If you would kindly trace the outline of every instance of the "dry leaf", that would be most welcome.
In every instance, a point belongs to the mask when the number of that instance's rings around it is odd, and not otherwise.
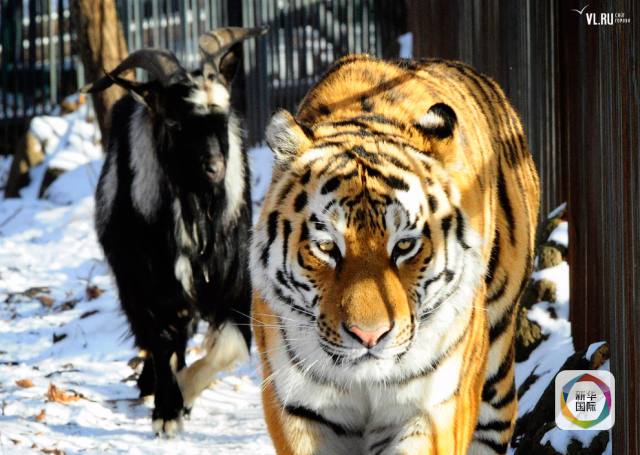
[[[42,304],[45,306],[51,308],[54,302],[54,300],[50,297],[45,295],[41,295],[36,298],[40,301],[41,305]]]
[[[57,455],[65,455],[65,452],[59,449],[55,448],[50,449],[44,448],[42,448],[41,451],[42,452],[46,454]]]
[[[34,385],[31,379],[21,379],[15,381],[16,385],[22,388],[29,388],[34,386]]]
[[[36,421],[39,422],[43,422],[46,416],[46,413],[44,408],[42,409],[41,409],[39,413],[35,418]]]
[[[74,309],[78,302],[80,301],[77,299],[71,299],[66,301],[57,308],[60,311],[65,311],[69,310]]]
[[[62,390],[57,388],[54,384],[50,383],[46,396],[48,400],[61,403],[66,404],[70,402],[77,401],[81,397],[74,393],[68,393]]]
[[[32,298],[39,294],[48,293],[50,292],[50,288],[46,287],[32,287],[20,294],[22,294],[30,298]]]
[[[93,300],[97,298],[104,293],[104,290],[94,285],[89,285],[91,286],[87,286],[86,291],[87,299],[89,300]]]

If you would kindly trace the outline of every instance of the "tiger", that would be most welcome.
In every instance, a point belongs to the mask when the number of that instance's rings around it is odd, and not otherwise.
[[[266,126],[265,139],[274,156],[272,179],[253,231],[250,249],[250,264],[253,287],[252,322],[263,377],[262,402],[267,428],[278,455],[344,454],[506,454],[518,412],[514,375],[515,312],[531,271],[539,204],[539,180],[519,117],[496,82],[463,63],[439,59],[386,61],[366,55],[350,55],[335,62],[303,98],[295,116],[283,109],[275,112]]]

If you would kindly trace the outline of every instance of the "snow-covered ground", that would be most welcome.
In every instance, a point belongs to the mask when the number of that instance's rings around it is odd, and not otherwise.
[[[173,440],[157,439],[152,435],[149,416],[152,403],[140,401],[134,378],[137,352],[127,334],[126,320],[120,312],[116,293],[93,230],[93,193],[102,161],[96,150],[97,135],[89,129],[85,111],[61,117],[51,117],[35,121],[38,135],[48,137],[45,163],[31,171],[32,184],[22,191],[20,199],[0,199],[0,454],[27,453],[154,453],[273,454],[273,450],[263,421],[260,400],[260,383],[255,354],[250,362],[216,380],[197,402],[182,434]],[[520,415],[534,408],[544,390],[573,350],[568,314],[568,266],[563,262],[552,269],[537,271],[533,278],[548,278],[557,284],[556,301],[535,304],[530,314],[548,337],[527,360],[517,366],[518,386],[534,372],[539,376],[520,400]],[[250,151],[255,207],[259,206],[270,179],[271,155],[265,148]],[[48,188],[45,199],[37,199],[39,185],[46,166],[55,163],[68,170]],[[572,436],[552,430],[548,436],[554,447],[562,446]],[[565,222],[552,233],[554,241],[567,247]],[[202,337],[199,333],[190,345],[188,362],[197,358]],[[0,164],[0,183],[6,164],[4,159]]]

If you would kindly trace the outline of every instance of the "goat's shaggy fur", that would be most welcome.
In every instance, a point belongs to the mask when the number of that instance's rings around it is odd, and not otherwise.
[[[166,112],[161,112],[127,95],[114,105],[108,152],[96,192],[96,228],[99,240],[115,277],[123,309],[127,316],[137,345],[148,353],[138,384],[142,395],[155,394],[154,427],[155,432],[171,435],[180,428],[182,414],[189,411],[194,399],[212,378],[212,374],[248,354],[250,331],[247,316],[250,310],[251,287],[247,264],[251,214],[249,173],[246,156],[242,148],[238,119],[229,108],[195,105],[193,99],[204,99],[200,93],[203,79],[189,75],[187,83],[163,89]],[[185,369],[185,350],[191,329],[199,316],[209,321],[208,354],[191,367]]]

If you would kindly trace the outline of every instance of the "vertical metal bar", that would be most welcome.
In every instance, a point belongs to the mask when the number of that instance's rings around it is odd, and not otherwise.
[[[197,65],[199,55],[198,54],[198,37],[202,31],[200,25],[200,15],[199,0],[192,0],[192,13],[193,21],[192,36],[191,45],[193,62]]]
[[[133,11],[134,37],[134,46],[135,50],[141,49],[143,46],[142,34],[143,30],[141,13],[140,8],[140,2],[143,0],[133,0]],[[144,80],[143,78],[147,76],[140,69],[136,69],[136,78],[139,80]]]
[[[165,31],[166,33],[166,42],[165,47],[169,49],[173,49],[173,12],[171,6],[171,0],[165,0],[164,5],[165,5],[166,21],[167,27]]]
[[[9,106],[10,80],[11,73],[15,68],[15,56],[16,48],[15,41],[16,33],[15,12],[16,12],[14,4],[7,0],[3,13],[0,17],[0,25],[2,29],[9,28],[8,33],[2,35],[2,59],[0,63],[2,72],[1,81],[3,89],[2,91],[3,105],[3,116],[6,122],[10,116],[15,117],[10,112]]]
[[[157,47],[161,47],[160,40],[160,28],[159,5],[159,0],[152,0],[153,32],[153,46]]]
[[[138,0],[130,0],[125,2],[126,7],[125,10],[126,11],[124,27],[126,31],[125,34],[125,38],[127,42],[130,51],[136,50],[135,47],[135,29],[134,6],[134,2]]]
[[[254,142],[262,117],[261,94],[258,89],[262,81],[262,72],[259,64],[256,64],[258,57],[258,44],[254,40],[250,40],[245,46],[244,70],[247,77],[245,88],[245,108],[247,113],[251,113],[248,124],[250,141]],[[255,26],[260,20],[260,9],[255,0],[248,0],[243,3],[242,14],[242,19],[243,25],[250,27]]]
[[[354,19],[353,2],[349,1],[346,6],[347,6],[347,19],[346,23],[348,39],[348,52],[356,52],[355,41],[355,28]]]
[[[302,43],[301,50],[302,48],[301,61],[301,73],[304,81],[303,85],[305,88],[305,92],[308,85],[308,79],[311,75],[310,70],[308,67],[308,58],[310,51],[310,44],[312,41],[312,30],[309,34],[311,26],[309,20],[307,0],[301,0],[300,4],[302,21]]]
[[[204,0],[205,28],[205,30],[209,30],[212,28],[211,19],[211,0]]]
[[[54,40],[54,17],[50,2],[47,1],[49,18],[48,23],[49,49],[49,103],[51,107],[56,103],[57,95],[57,78],[56,67],[57,63],[56,52],[56,48]]]
[[[22,2],[18,2],[17,13],[17,21],[16,46],[19,51],[15,54],[19,57],[15,59],[14,83],[15,111],[17,115],[23,116],[24,114],[21,108],[22,104],[21,99],[21,85],[20,80],[22,79],[19,73],[24,67],[24,51],[23,38],[24,40],[23,31],[23,6]]]
[[[43,105],[46,83],[43,78],[44,76],[44,55],[43,48],[44,44],[43,40],[44,36],[43,31],[44,20],[43,9],[43,4],[42,0],[37,0],[35,3],[35,11],[36,9],[35,22],[35,64],[34,85],[33,89],[34,95],[34,113],[39,113],[43,112],[44,107]]]
[[[63,40],[64,30],[64,15],[63,0],[58,0],[57,11],[57,18],[58,22],[57,27],[57,36],[56,36],[58,47],[57,45],[58,64],[56,70],[58,74],[58,84],[57,88],[58,94],[63,93],[64,89],[64,44]],[[57,96],[55,102],[57,102],[59,98]]]
[[[326,27],[326,16],[327,4],[324,2],[318,2],[318,31],[319,35],[318,40],[318,60],[321,66],[325,66],[324,65],[326,50],[326,44],[328,39],[329,39]]]
[[[287,68],[288,106],[288,110],[295,110],[296,92],[297,84],[296,75],[296,68],[294,60],[294,50],[292,44],[294,40],[295,31],[294,27],[292,6],[291,2],[288,2],[286,13],[284,16],[286,25],[285,27],[286,31],[286,38],[285,43]]]
[[[297,12],[298,10],[298,6],[296,0],[290,0],[289,4],[290,6],[288,15],[290,30],[290,36],[291,40],[288,42],[288,46],[291,50],[291,59],[289,63],[291,68],[292,100],[293,104],[297,104],[298,93],[300,81],[299,64],[299,49],[300,45],[299,40],[299,24]]]
[[[180,31],[181,29],[180,38],[180,42],[176,44],[178,44],[180,51],[180,57],[181,61],[185,61],[188,54],[186,45],[186,41],[188,34],[187,13],[187,9],[184,1],[179,1],[180,19]]]
[[[140,9],[140,4],[142,0],[134,0],[133,3],[134,8],[133,12],[134,16],[135,32],[134,38],[135,46],[135,50],[139,49],[143,47],[143,39],[142,32],[143,34],[142,15]]]
[[[321,41],[323,35],[320,26],[320,19],[321,3],[313,0],[310,0],[310,5],[312,21],[312,39],[311,48],[312,56],[311,60],[312,68],[311,66],[312,75],[315,76],[316,70],[316,64],[319,60],[320,57]]]
[[[29,45],[28,50],[28,62],[25,70],[25,78],[27,82],[26,90],[23,94],[25,101],[25,115],[33,115],[35,112],[35,98],[36,76],[36,2],[32,0],[28,2],[28,16],[29,20],[28,37],[28,41]]]

